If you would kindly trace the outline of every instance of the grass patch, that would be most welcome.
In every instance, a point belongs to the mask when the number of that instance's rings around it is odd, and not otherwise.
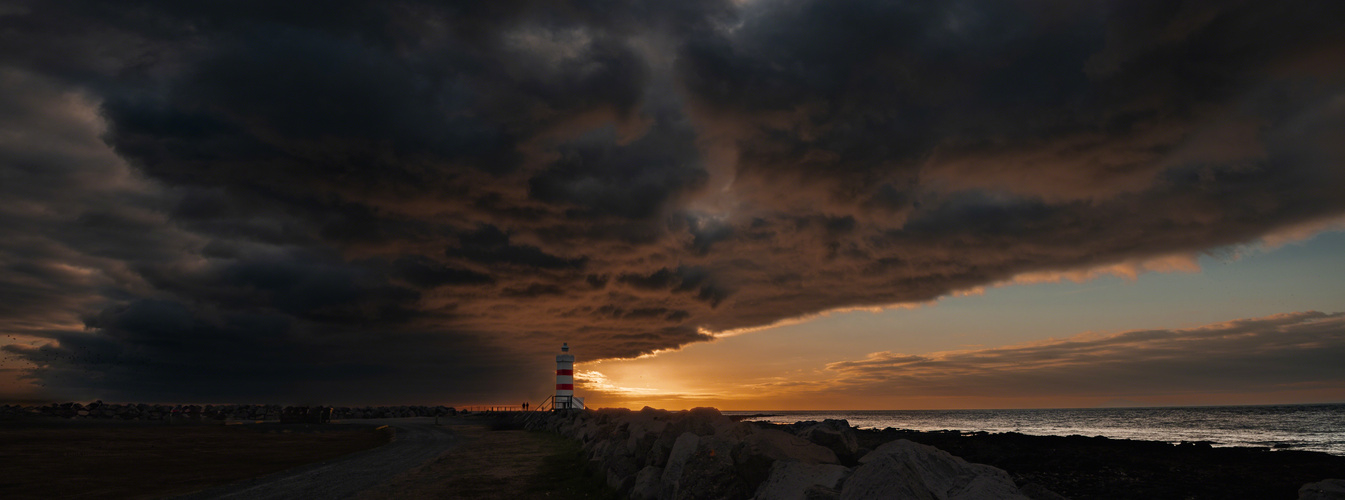
[[[566,499],[603,500],[621,498],[606,486],[604,477],[586,471],[586,462],[578,442],[551,433],[504,428],[500,431],[492,420],[459,417],[444,420],[461,443],[424,466],[392,479],[388,482],[357,495],[358,500],[480,499],[492,500],[543,499]]]
[[[526,493],[530,495],[544,495],[548,498],[568,500],[604,500],[620,498],[616,492],[607,487],[605,478],[587,469],[582,450],[577,442],[558,435],[544,432],[531,432],[546,448],[548,453],[543,459],[537,474],[530,479]]]
[[[329,425],[325,426],[190,426],[97,424],[41,425],[10,425],[0,426],[0,480],[0,498],[154,498],[189,492],[241,479],[250,478],[379,446],[388,442],[389,434],[366,426]]]

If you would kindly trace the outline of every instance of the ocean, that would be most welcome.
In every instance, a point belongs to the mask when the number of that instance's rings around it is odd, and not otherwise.
[[[884,429],[888,427],[921,431],[947,430],[984,431],[993,433],[1014,432],[1031,435],[1079,435],[1176,443],[1183,441],[1209,441],[1214,446],[1240,446],[1282,448],[1325,452],[1345,457],[1345,404],[1317,404],[1313,405],[1278,405],[1132,408],[974,410],[754,411],[723,412],[727,415],[742,414],[769,414],[773,416],[748,419],[778,423],[790,423],[807,420],[844,419],[858,428]]]

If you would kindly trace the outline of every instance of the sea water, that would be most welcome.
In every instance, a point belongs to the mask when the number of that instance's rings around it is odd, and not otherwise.
[[[921,431],[958,430],[966,432],[983,431],[994,433],[1015,432],[1032,435],[1077,435],[1167,442],[1206,441],[1215,446],[1243,446],[1318,451],[1345,456],[1345,404],[1317,404],[1313,405],[1271,405],[1247,406],[1064,409],[842,411],[780,411],[728,412],[724,414],[771,414],[751,420],[785,423],[809,420],[842,419],[859,428],[880,429],[888,427]]]

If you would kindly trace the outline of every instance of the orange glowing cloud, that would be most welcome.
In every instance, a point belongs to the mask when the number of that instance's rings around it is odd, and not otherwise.
[[[980,397],[1102,396],[1131,397],[1180,394],[1273,392],[1287,388],[1313,387],[1345,397],[1345,369],[1337,361],[1345,352],[1345,313],[1299,312],[1213,324],[1196,328],[1169,330],[1139,330],[1103,335],[1087,333],[1068,338],[987,349],[914,355],[885,352],[872,353],[864,359],[831,363],[826,366],[835,376],[826,383],[828,390],[887,396],[906,395]]]
[[[731,409],[917,408],[956,407],[1027,407],[1092,405],[1114,400],[1145,401],[1154,404],[1224,404],[1250,402],[1281,402],[1299,397],[1331,402],[1345,397],[1345,368],[1337,361],[1345,356],[1345,313],[1331,314],[1309,311],[1216,323],[1194,328],[1162,330],[1135,330],[1109,334],[1083,333],[1071,337],[991,348],[915,354],[878,351],[859,359],[828,362],[817,366],[767,373],[750,364],[724,369],[738,376],[702,377],[696,373],[665,378],[646,389],[633,390],[612,379],[598,376],[587,387],[603,405],[634,406],[660,402],[678,407],[712,404]],[[708,390],[696,392],[665,389],[699,386]]]

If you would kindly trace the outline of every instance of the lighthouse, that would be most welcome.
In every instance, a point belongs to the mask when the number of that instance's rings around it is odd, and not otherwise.
[[[556,374],[556,390],[553,407],[556,410],[582,409],[583,405],[582,399],[574,397],[573,384],[573,372],[574,356],[569,353],[568,343],[563,343],[560,354],[556,356],[557,367]]]

